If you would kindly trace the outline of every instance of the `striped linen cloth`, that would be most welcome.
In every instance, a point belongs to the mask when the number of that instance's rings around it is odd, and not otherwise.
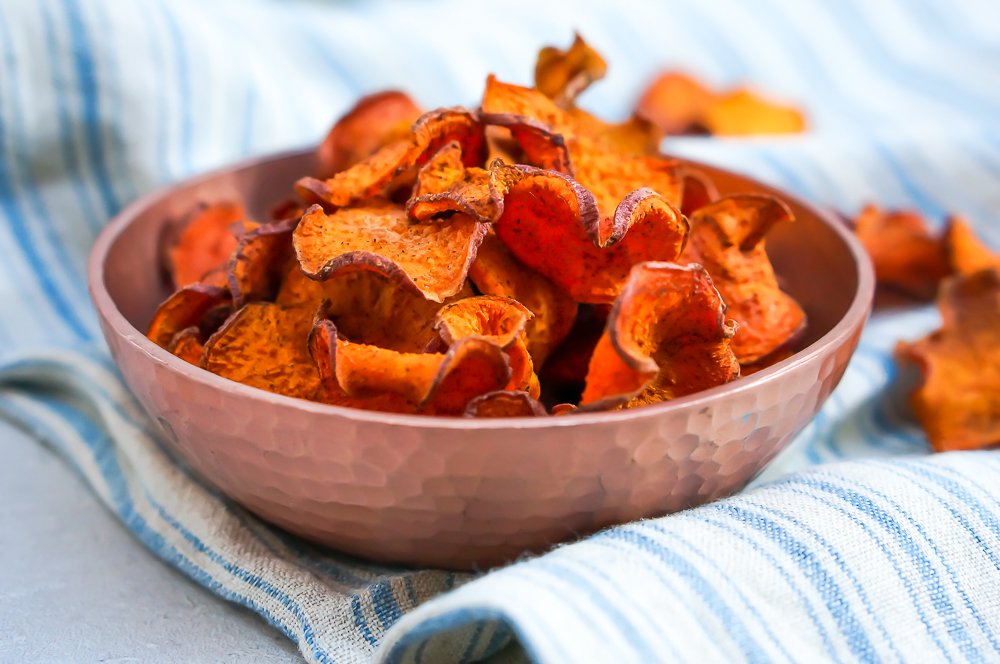
[[[609,78],[585,94],[583,104],[608,118],[626,115],[642,85],[661,67],[684,69],[719,87],[745,81],[808,109],[812,131],[804,136],[737,139],[671,138],[664,149],[753,175],[816,202],[853,214],[865,201],[922,209],[938,226],[949,210],[965,213],[989,243],[1000,245],[1000,4],[990,0],[714,0],[710,3],[460,2],[343,3],[314,0],[0,0],[0,413],[61,452],[105,504],[156,554],[220,596],[252,608],[295,640],[310,662],[541,662],[1000,661],[1000,459],[994,451],[930,456],[889,353],[898,339],[919,337],[939,322],[932,307],[876,316],[845,376],[818,417],[747,493],[678,515],[624,526],[483,576],[389,568],[312,547],[260,522],[169,461],[107,356],[83,278],[87,251],[101,227],[126,203],[153,188],[245,157],[313,143],[360,94],[391,86],[408,90],[426,107],[477,103],[486,73],[528,84],[537,47],[568,44],[576,28],[609,59]]]

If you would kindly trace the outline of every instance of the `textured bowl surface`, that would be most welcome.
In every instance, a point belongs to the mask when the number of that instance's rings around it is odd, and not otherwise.
[[[723,193],[754,191],[778,195],[791,205],[798,221],[776,227],[768,237],[768,251],[782,284],[806,309],[810,325],[794,356],[770,368],[727,385],[667,403],[627,411],[538,419],[474,420],[381,414],[321,405],[272,394],[223,379],[185,363],[147,340],[143,333],[158,303],[169,293],[158,268],[158,241],[164,225],[200,202],[241,199],[257,215],[288,195],[295,179],[314,170],[312,152],[297,152],[253,161],[191,180],[137,201],[110,223],[95,244],[89,266],[90,288],[110,350],[132,391],[174,447],[202,476],[262,518],[305,537],[360,556],[399,563],[459,568],[491,565],[612,524],[669,513],[724,496],[744,487],[813,417],[842,376],[869,312],[874,280],[867,256],[848,230],[800,201],[747,178],[706,167]]]

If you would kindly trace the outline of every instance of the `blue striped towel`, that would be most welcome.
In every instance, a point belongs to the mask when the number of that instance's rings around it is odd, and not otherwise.
[[[889,354],[897,339],[919,337],[939,322],[931,307],[873,318],[846,375],[818,417],[751,489],[736,497],[674,516],[623,526],[478,578],[452,572],[398,570],[318,549],[266,525],[191,478],[165,456],[107,356],[86,291],[83,264],[97,232],[126,202],[155,187],[251,155],[312,143],[360,94],[388,87],[408,89],[426,107],[476,103],[487,71],[514,82],[528,83],[537,47],[567,43],[578,28],[612,63],[609,78],[584,95],[583,104],[606,117],[624,117],[641,87],[660,67],[681,68],[719,87],[745,81],[808,109],[813,130],[804,136],[739,139],[671,138],[666,150],[748,173],[816,202],[852,213],[865,201],[918,208],[939,224],[947,211],[962,211],[993,246],[1000,244],[1000,4],[990,0],[782,0],[630,3],[524,2],[349,3],[263,0],[0,0],[0,412],[61,452],[102,500],[155,554],[223,597],[254,609],[296,641],[308,662],[555,662],[1000,661],[1000,459],[994,451],[929,456]]]

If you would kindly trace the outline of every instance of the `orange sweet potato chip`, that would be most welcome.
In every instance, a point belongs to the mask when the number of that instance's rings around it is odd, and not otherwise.
[[[475,113],[459,108],[432,111],[422,116],[413,124],[409,138],[386,145],[364,160],[324,181],[308,178],[300,179],[296,184],[296,191],[310,203],[321,204],[330,209],[359,203],[379,194],[397,178],[413,168],[424,164],[440,147],[453,140],[462,146],[463,160],[466,166],[476,166],[482,163],[485,144],[482,124]]]
[[[577,122],[580,132],[590,136],[601,146],[625,156],[637,157],[647,155],[656,156],[664,133],[653,123],[641,116],[635,115],[620,123],[608,123],[579,108],[568,109],[569,115]]]
[[[647,88],[636,105],[636,111],[639,115],[648,119],[662,130],[666,134],[675,135],[693,132],[691,128],[701,122],[707,110],[715,100],[715,94],[692,78],[677,72],[667,72],[655,79]]]
[[[187,362],[196,366],[199,364],[203,348],[201,333],[198,326],[192,326],[177,333],[167,348],[168,351]]]
[[[259,226],[244,235],[239,241],[230,259],[226,276],[235,307],[239,309],[245,302],[273,299],[293,253],[291,241],[292,233],[298,222],[297,217]]]
[[[993,268],[1000,269],[1000,256],[987,246],[979,239],[966,221],[960,217],[952,217],[949,221],[945,236],[945,243],[948,252],[950,267],[956,274],[969,275],[984,269]]]
[[[942,328],[917,342],[899,343],[897,357],[916,363],[921,371],[921,383],[911,397],[913,408],[936,451],[975,449],[1000,443],[1000,277],[993,268],[971,274],[952,277],[941,283],[938,304],[942,318]]]
[[[683,170],[682,185],[682,200],[680,208],[683,215],[689,218],[699,209],[716,201],[721,197],[714,183],[708,175],[698,169],[686,166]]]
[[[167,349],[177,333],[190,327],[197,327],[208,312],[219,305],[229,304],[230,296],[227,289],[214,285],[195,283],[179,289],[159,306],[148,328],[146,336],[159,346]]]
[[[537,58],[535,72],[535,86],[538,91],[552,99],[561,107],[568,108],[572,105],[576,97],[586,89],[591,83],[604,77],[607,69],[607,64],[597,51],[590,47],[577,33],[570,48],[564,51],[552,46],[547,46],[541,49]]]
[[[314,399],[320,386],[319,373],[308,352],[307,340],[313,324],[314,312],[307,306],[286,307],[272,303],[254,302],[242,307],[206,342],[199,366],[213,373],[247,385],[283,395],[307,399]]]
[[[411,223],[403,208],[381,199],[371,199],[363,207],[343,208],[329,216],[318,206],[311,207],[296,228],[293,237],[295,252],[303,273],[314,279],[325,280],[338,274],[366,270],[378,272],[434,302],[441,302],[460,291],[464,285],[469,267],[475,259],[478,247],[489,227],[460,212],[445,220],[431,220],[425,223]]]
[[[472,399],[468,404],[464,413],[464,417],[475,418],[543,417],[549,415],[543,406],[526,392],[522,391],[495,391]]]
[[[221,203],[204,207],[195,214],[180,233],[177,242],[169,251],[170,270],[175,287],[180,288],[199,282],[211,271],[219,266],[224,265],[237,244],[237,239],[230,227],[244,219],[246,213],[242,206],[230,203]]]
[[[689,262],[698,263],[705,267],[729,308],[728,313],[738,324],[739,328],[731,343],[732,349],[742,364],[750,364],[791,343],[805,327],[805,315],[798,303],[779,288],[773,269],[764,248],[764,236],[775,223],[793,220],[792,211],[782,202],[769,196],[745,194],[727,197],[696,211],[691,218],[691,236],[684,258]]]
[[[475,260],[469,271],[469,278],[482,294],[503,296],[517,300],[534,314],[525,329],[528,350],[535,366],[541,366],[552,350],[566,338],[572,328],[578,304],[565,294],[548,279],[515,259],[500,239],[493,233],[488,233],[480,246]]]
[[[740,89],[717,97],[706,111],[701,121],[712,135],[744,135],[767,134],[798,133],[806,130],[806,123],[803,114],[795,108],[774,103],[747,89]]]
[[[855,219],[855,233],[871,257],[879,284],[891,287],[921,299],[933,298],[940,281],[949,272],[948,257],[942,242],[931,235],[922,217],[914,210],[884,211],[873,205],[867,205]]]
[[[676,260],[684,244],[688,229],[687,221],[670,202],[650,189],[638,189],[625,196],[610,219],[602,219],[597,211],[593,195],[576,182],[558,173],[518,165],[526,177],[510,186],[504,201],[504,210],[495,227],[498,236],[519,260],[549,278],[577,301],[591,303],[611,303],[617,296],[633,265],[648,260]]]
[[[324,176],[331,176],[360,162],[385,145],[396,142],[406,140],[410,137],[410,126],[421,116],[422,111],[406,93],[394,90],[388,90],[364,96],[344,116],[339,119],[318,149],[317,156]]]
[[[534,397],[538,396],[538,379],[533,380],[533,364],[525,343],[525,328],[532,315],[528,309],[518,302],[507,297],[484,295],[463,299],[445,306],[437,314],[433,325],[444,348],[449,348],[461,339],[472,336],[489,339],[501,347],[507,354],[511,371],[511,380],[506,389],[513,390],[526,390]]]
[[[604,332],[591,358],[580,410],[608,409],[649,404],[682,396],[720,385],[739,377],[739,364],[729,345],[736,326],[724,319],[725,305],[707,272],[699,265],[680,266],[669,263],[643,263],[634,267],[620,296],[613,306]]]
[[[591,305],[581,305],[570,333],[562,343],[555,348],[540,372],[541,382],[545,389],[547,401],[555,401],[578,402],[582,393],[591,357],[597,344],[603,333],[608,314]]]
[[[503,199],[511,177],[519,180],[519,172],[498,159],[493,162],[488,170],[476,167],[466,167],[462,162],[462,148],[457,142],[453,141],[444,146],[421,168],[412,196],[406,204],[406,209],[411,218],[418,221],[426,221],[444,212],[462,212],[482,223],[493,223],[503,210]]]

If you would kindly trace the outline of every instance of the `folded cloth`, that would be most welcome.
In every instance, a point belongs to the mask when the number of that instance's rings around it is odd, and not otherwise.
[[[86,290],[84,264],[96,233],[126,202],[156,186],[248,156],[313,142],[360,94],[387,87],[408,89],[425,107],[474,103],[489,70],[506,80],[527,83],[539,45],[568,43],[575,27],[608,57],[610,75],[583,102],[607,117],[624,116],[641,85],[660,67],[681,68],[721,87],[743,81],[807,108],[813,131],[800,137],[668,140],[665,149],[754,175],[819,203],[852,213],[865,201],[919,208],[940,225],[947,211],[963,211],[988,241],[1000,247],[996,191],[1000,173],[1000,6],[996,2],[785,0],[593,4],[513,0],[484,9],[458,0],[422,3],[330,3],[299,1],[0,0],[0,412],[62,453],[105,504],[156,554],[220,596],[255,610],[297,642],[311,662],[615,661],[998,661],[1000,526],[996,452],[917,457],[927,450],[889,353],[898,338],[915,338],[938,324],[933,308],[881,315],[871,322],[840,386],[818,416],[748,493],[678,515],[624,526],[478,578],[443,571],[395,569],[318,549],[259,521],[200,482],[159,448],[153,427],[132,399],[107,355]],[[801,470],[814,464],[863,456],[870,459]]]

